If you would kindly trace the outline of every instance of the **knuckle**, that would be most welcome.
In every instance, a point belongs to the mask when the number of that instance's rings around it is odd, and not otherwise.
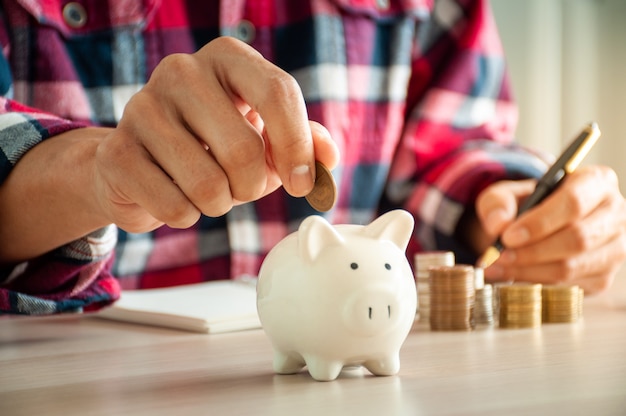
[[[610,199],[623,199],[619,186],[619,179],[616,171],[609,166],[601,165],[596,165],[589,167],[590,173],[590,181],[589,181],[594,188],[600,187],[599,189],[607,193]]]
[[[192,227],[199,219],[200,217],[200,212],[194,210],[193,214],[183,217],[179,217],[176,221],[169,223],[165,223],[172,228],[185,229]]]
[[[184,72],[189,65],[193,60],[190,55],[181,53],[174,53],[167,56],[163,58],[158,67],[164,68],[169,71],[175,71]]]
[[[584,214],[585,210],[584,202],[580,196],[573,192],[565,192],[565,205],[571,217],[578,218]]]
[[[124,108],[120,121],[117,128],[122,128],[132,133],[141,132],[156,128],[152,123],[156,120],[167,120],[166,112],[167,112],[163,102],[169,98],[163,94],[162,90],[146,86],[141,90],[132,96]]]
[[[202,213],[211,217],[217,217],[226,214],[232,207],[232,199],[228,181],[224,174],[205,175],[192,181],[188,188],[188,196],[199,208]]]
[[[219,162],[227,172],[232,172],[239,171],[248,167],[258,165],[260,161],[265,161],[265,152],[263,142],[260,140],[240,140],[232,140],[227,143],[227,157],[222,161]]]
[[[606,172],[605,175],[607,182],[608,182],[614,186],[618,191],[619,193],[619,187],[620,181],[618,175],[616,171],[608,167],[605,167]]]
[[[578,252],[582,252],[591,248],[593,240],[592,236],[588,233],[586,228],[579,224],[578,224],[571,227],[570,232],[570,237],[568,241],[568,244],[573,251]]]
[[[227,192],[227,184],[224,184],[225,180],[217,175],[203,175],[198,177],[193,178],[187,186],[185,192],[192,201],[196,204],[204,207],[207,204],[221,197],[222,193]]]
[[[185,228],[191,226],[199,217],[199,213],[191,203],[171,203],[169,204],[164,204],[160,206],[159,219],[163,222],[175,228]]]
[[[595,165],[588,168],[590,171],[593,177],[598,183],[607,182],[613,184],[618,184],[618,178],[617,174],[613,169],[608,166],[602,165]]]
[[[294,77],[290,74],[281,70],[275,72],[269,77],[267,87],[268,85],[268,89],[274,90],[287,96],[292,95],[299,93],[300,89],[299,85]]]
[[[212,52],[215,51],[231,51],[235,48],[240,48],[246,44],[236,38],[229,36],[221,36],[204,45],[206,46],[201,48]]]
[[[245,186],[234,186],[232,192],[233,198],[239,201],[245,202],[252,201],[258,199],[262,195],[264,188],[262,181],[254,180],[256,181],[251,181],[245,184]]]
[[[557,264],[557,276],[555,276],[555,280],[559,283],[566,283],[574,281],[578,271],[579,267],[578,260],[574,257],[570,257],[562,260]]]
[[[243,140],[237,140],[229,144],[228,154],[229,156],[224,162],[220,162],[230,182],[230,189],[233,198],[242,201],[248,201],[253,200],[259,197],[265,188],[266,177],[264,168],[265,166],[265,150],[263,144],[260,140],[249,141]]]
[[[178,79],[186,79],[195,78],[196,68],[195,59],[192,55],[181,53],[174,53],[163,58],[154,70],[147,84],[148,88],[156,81],[162,79],[166,80],[168,82],[173,82]]]
[[[300,87],[295,78],[291,75],[281,70],[279,71],[272,71],[268,76],[264,83],[263,104],[275,106],[277,101],[281,102],[287,105],[292,105],[296,102],[300,102],[302,94]]]
[[[248,64],[253,63],[258,63],[266,61],[262,54],[246,43],[240,40],[230,36],[221,36],[206,44],[197,52],[194,55],[209,59],[210,65],[212,65],[221,72],[227,72],[232,69],[229,65],[234,61],[244,58]]]
[[[224,215],[228,213],[232,209],[233,205],[232,198],[220,198],[218,199],[213,199],[203,211],[204,214],[210,217],[219,217]]]
[[[239,201],[246,202],[252,201],[258,199],[262,194],[264,187],[260,181],[256,180],[252,181],[243,181],[239,182],[234,186],[232,188],[232,192],[233,198]]]

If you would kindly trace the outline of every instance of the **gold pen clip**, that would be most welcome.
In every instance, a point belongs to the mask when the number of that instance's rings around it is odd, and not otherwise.
[[[588,134],[585,139],[584,143],[579,147],[574,154],[566,164],[564,168],[565,172],[569,174],[576,170],[584,158],[589,152],[601,134],[600,130],[597,123],[593,122],[585,129]]]

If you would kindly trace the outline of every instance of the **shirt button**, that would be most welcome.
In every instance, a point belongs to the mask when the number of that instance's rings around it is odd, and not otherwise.
[[[66,4],[63,8],[62,13],[65,23],[69,26],[76,29],[84,27],[87,22],[87,14],[85,8],[79,3],[75,2],[71,2]]]
[[[235,30],[235,37],[244,42],[249,44],[253,42],[255,38],[256,32],[255,26],[251,22],[247,20],[241,20]]]

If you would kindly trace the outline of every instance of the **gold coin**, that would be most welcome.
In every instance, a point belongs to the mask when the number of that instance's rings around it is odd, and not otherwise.
[[[535,304],[512,304],[500,305],[500,311],[513,312],[533,312],[542,310],[542,305],[538,302]]]
[[[571,286],[546,286],[544,285],[542,289],[542,296],[544,300],[555,301],[563,301],[573,299],[578,299],[579,295],[579,287],[575,285]]]
[[[316,210],[322,212],[329,211],[335,205],[337,198],[337,187],[333,176],[329,169],[321,163],[316,161],[316,177],[313,190],[307,195],[305,197],[308,203]]]
[[[499,291],[501,296],[507,294],[541,294],[542,289],[542,285],[540,284],[513,283],[515,284],[500,286]]]
[[[456,264],[452,266],[430,266],[429,271],[431,276],[438,276],[449,277],[451,276],[456,277],[460,277],[467,276],[473,280],[474,274],[474,269],[471,265],[461,264]]]

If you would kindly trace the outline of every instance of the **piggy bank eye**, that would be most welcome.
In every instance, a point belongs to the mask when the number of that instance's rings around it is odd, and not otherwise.
[[[356,270],[358,268],[358,264],[354,262],[352,263],[351,263],[350,267],[352,268],[350,269]]]
[[[391,270],[391,265],[389,263],[385,263],[385,269],[390,270]]]

